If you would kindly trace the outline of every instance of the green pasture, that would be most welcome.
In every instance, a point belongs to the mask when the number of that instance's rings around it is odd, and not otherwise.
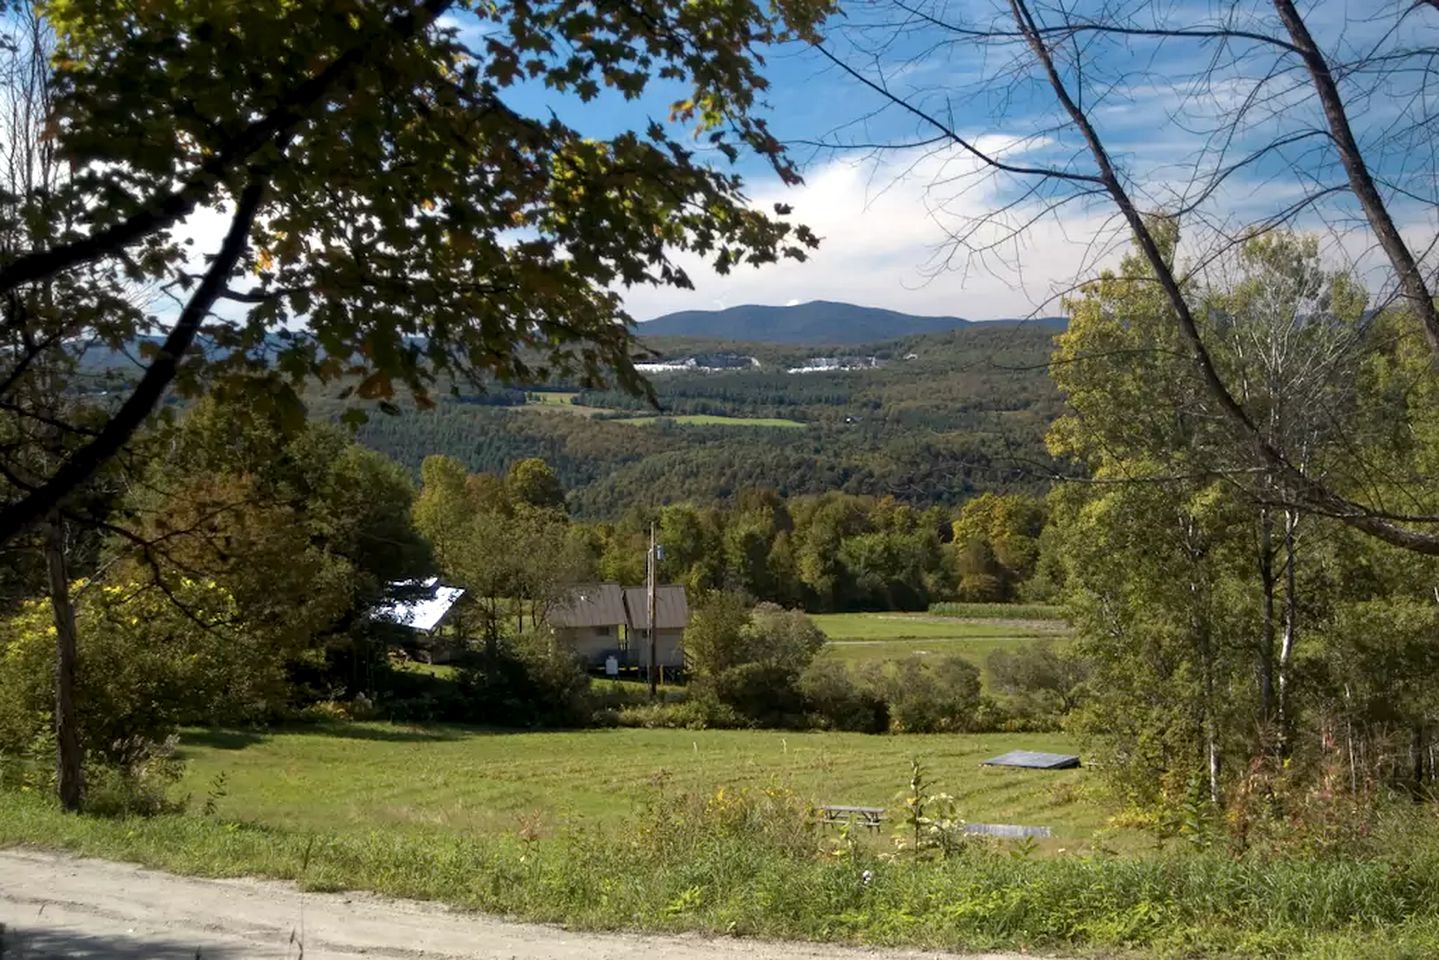
[[[876,613],[811,614],[812,619],[829,638],[828,654],[850,663],[874,662],[901,659],[909,656],[961,655],[982,668],[991,651],[1016,647],[1042,637],[1062,637],[1066,635],[1065,623],[1054,620],[1029,620],[971,619],[942,617],[926,614]]]
[[[783,787],[814,803],[889,806],[910,779],[910,758],[919,758],[941,789],[959,798],[964,816],[969,820],[1047,825],[1063,838],[1079,842],[1104,825],[1104,809],[1086,797],[1087,770],[1055,772],[981,768],[980,760],[1011,749],[1072,750],[1078,746],[1062,734],[907,735],[891,736],[820,732],[610,729],[562,732],[496,732],[469,728],[352,723],[270,732],[192,731],[181,742],[188,769],[179,790],[200,801],[223,783],[223,796],[216,801],[218,815],[291,831],[412,831],[470,835],[513,833],[523,821],[553,827],[576,817],[603,830],[633,819],[639,806],[660,791],[708,793],[745,787]]]

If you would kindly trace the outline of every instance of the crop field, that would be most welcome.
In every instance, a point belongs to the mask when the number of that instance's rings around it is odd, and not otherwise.
[[[983,668],[987,656],[995,650],[1014,647],[1042,637],[1062,637],[1068,634],[1065,622],[1057,620],[1007,620],[995,618],[962,618],[937,616],[929,614],[873,613],[811,614],[812,619],[829,638],[828,654],[852,663],[900,659],[912,655],[961,655]]]
[[[695,414],[691,415],[659,416],[643,416],[618,419],[614,422],[635,425],[652,425],[661,421],[668,421],[682,425],[713,426],[754,427],[802,429],[807,425],[795,420],[780,418],[747,418],[711,415]]]
[[[814,803],[890,806],[909,780],[911,758],[919,759],[940,789],[957,797],[969,821],[1049,825],[1063,842],[1082,842],[1103,826],[1104,809],[1086,796],[1087,771],[1033,771],[979,767],[982,759],[1012,749],[1071,751],[1076,745],[1062,734],[915,735],[887,736],[825,732],[654,730],[620,729],[561,732],[495,732],[470,728],[353,723],[268,733],[197,731],[185,735],[181,750],[189,766],[179,790],[200,803],[222,783],[218,814],[290,831],[400,831],[511,835],[525,823],[546,831],[575,818],[604,830],[633,821],[641,804],[662,791],[712,793],[721,789],[783,787]]]

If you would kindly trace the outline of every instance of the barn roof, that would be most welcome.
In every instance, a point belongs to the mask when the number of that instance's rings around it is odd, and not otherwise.
[[[981,765],[992,766],[1006,766],[1042,769],[1068,769],[1080,767],[1080,760],[1078,756],[1021,750],[1017,750],[983,761]]]
[[[599,583],[578,585],[570,589],[566,596],[552,606],[547,615],[548,622],[555,628],[568,628],[624,625],[626,621],[623,595],[620,586],[614,583]]]
[[[689,621],[689,610],[684,585],[657,585],[656,590],[656,618],[658,630],[685,629]],[[629,623],[632,628],[643,630],[649,629],[648,592],[646,587],[629,587],[624,590],[624,600],[629,613]]]
[[[374,619],[392,623],[417,631],[429,631],[438,626],[465,592],[462,588],[441,585],[435,576],[422,581],[417,580],[399,581],[387,584],[393,598],[376,607],[373,614]]]

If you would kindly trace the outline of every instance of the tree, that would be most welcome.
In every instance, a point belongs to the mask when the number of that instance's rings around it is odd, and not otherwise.
[[[516,549],[514,530],[514,510],[505,487],[469,475],[462,464],[451,457],[436,455],[426,458],[421,469],[421,485],[412,510],[416,529],[429,541],[439,568],[451,581],[463,587],[482,616],[487,656],[493,661],[498,654],[501,606],[516,584],[521,557]]]
[[[409,520],[414,490],[408,474],[396,464],[361,447],[337,428],[314,424],[294,433],[277,412],[212,396],[197,404],[173,430],[113,519],[138,536],[117,542],[118,570],[181,604],[186,582],[203,581],[225,591],[250,635],[257,671],[288,672],[293,687],[277,692],[268,707],[278,711],[307,674],[328,686],[336,667],[350,665],[353,686],[364,681],[359,672],[368,649],[358,641],[369,611],[384,595],[387,582],[414,577],[426,567],[430,557]]]
[[[192,396],[213,382],[285,392],[305,378],[350,379],[357,398],[387,405],[398,387],[424,402],[445,377],[538,380],[556,371],[644,390],[630,358],[632,335],[615,286],[637,284],[689,285],[675,251],[704,255],[720,270],[802,254],[814,236],[747,205],[739,176],[713,168],[659,123],[604,139],[583,136],[554,115],[526,116],[509,102],[521,81],[589,101],[607,86],[632,99],[660,80],[689,89],[673,112],[732,162],[743,148],[759,153],[787,182],[798,178],[758,112],[762,46],[792,33],[810,37],[825,4],[788,4],[774,16],[756,7],[651,4],[600,8],[568,0],[517,6],[422,0],[400,3],[113,4],[72,0],[47,10],[57,33],[56,100],[48,124],[73,175],[57,191],[21,200],[16,215],[45,224],[48,233],[5,252],[0,264],[0,294],[23,293],[44,282],[67,285],[73,310],[9,320],[0,401],[18,405],[33,391],[28,361],[43,344],[102,342],[116,351],[139,346],[145,367],[106,418],[42,478],[8,485],[0,517],[0,543],[36,524],[131,440],[172,385]],[[121,282],[156,283],[178,299],[170,318],[114,308],[108,293]],[[197,211],[224,214],[224,239],[195,265],[176,230]],[[478,18],[482,37],[473,44],[444,14]],[[136,339],[162,331],[160,343]],[[203,333],[203,355],[190,351]]]
[[[953,524],[953,549],[957,551],[962,590],[965,577],[985,576],[994,578],[1001,599],[1013,598],[1020,584],[1033,576],[1039,559],[1039,537],[1045,525],[1043,502],[1020,494],[998,494],[987,492],[967,502]]]
[[[1337,712],[1316,700],[1315,674],[1302,664],[1325,655],[1348,603],[1392,592],[1363,570],[1372,563],[1335,520],[1303,507],[1292,496],[1291,477],[1258,464],[1240,472],[1235,437],[1182,351],[1148,262],[1136,254],[1070,299],[1071,325],[1059,339],[1054,374],[1074,412],[1055,422],[1049,439],[1055,454],[1078,457],[1088,469],[1088,482],[1052,494],[1056,542],[1081,652],[1094,666],[1093,697],[1078,714],[1078,723],[1110,745],[1116,779],[1137,803],[1176,803],[1199,783],[1216,805],[1242,780],[1239,770],[1303,770],[1323,748],[1321,732]],[[1276,232],[1243,247],[1232,276],[1187,294],[1207,305],[1203,333],[1268,437],[1301,455],[1306,473],[1338,489],[1364,488],[1377,498],[1405,495],[1416,510],[1433,510],[1431,494],[1403,482],[1433,456],[1428,361],[1416,339],[1392,336],[1401,319],[1388,312],[1368,316],[1350,277],[1322,269],[1316,246],[1304,238]],[[1412,575],[1431,566],[1422,557],[1355,534]]]
[[[930,151],[941,160],[964,158],[973,174],[945,172],[928,207],[943,216],[951,247],[939,260],[941,269],[966,258],[984,265],[1016,253],[1026,232],[1075,205],[1101,199],[1115,209],[1114,231],[1094,238],[1089,249],[1101,257],[1131,239],[1151,276],[1171,337],[1164,341],[1205,394],[1230,442],[1235,476],[1258,472],[1280,480],[1287,504],[1342,522],[1386,542],[1420,553],[1439,554],[1438,514],[1395,509],[1371,490],[1335,483],[1308,470],[1302,450],[1271,434],[1218,352],[1198,279],[1231,259],[1239,245],[1271,231],[1308,223],[1332,228],[1335,253],[1377,247],[1389,267],[1387,303],[1401,303],[1407,331],[1423,338],[1433,368],[1439,364],[1439,308],[1419,248],[1399,228],[1409,204],[1433,205],[1436,188],[1431,178],[1410,176],[1409,158],[1433,154],[1433,105],[1424,94],[1430,50],[1419,37],[1439,8],[1430,3],[1395,4],[1378,14],[1379,29],[1360,38],[1354,23],[1305,16],[1291,0],[1204,7],[1101,3],[1092,5],[1009,0],[986,22],[939,0],[895,3],[897,20],[941,38],[916,49],[885,15],[849,30],[849,47],[830,39],[816,48],[889,108],[911,119],[923,134],[913,142],[881,145]],[[1154,152],[1122,153],[1102,130],[1102,105],[1117,91],[1142,94],[1176,92],[1181,104],[1168,109],[1163,135],[1190,151],[1184,160],[1146,161]],[[947,74],[977,78],[971,88],[908,86],[893,68],[902,61],[907,75],[928,57],[970,60]],[[998,138],[985,138],[972,121],[960,130],[949,104],[997,104]],[[970,216],[954,195],[980,186],[997,201]],[[1187,266],[1174,258],[1175,220],[1190,229]],[[1283,181],[1291,190],[1252,189],[1237,203],[1232,187]],[[1365,109],[1371,96],[1391,105],[1398,116]],[[1173,171],[1187,168],[1188,181],[1176,184]],[[1018,138],[1007,135],[1019,126],[1035,132]]]
[[[9,293],[0,312],[0,452],[0,488],[26,490],[39,483],[92,434],[103,414],[83,390],[68,389],[87,346],[66,341],[64,322],[133,321],[138,312],[127,292],[125,279],[112,269],[85,269],[67,278],[50,278]],[[55,51],[55,36],[37,10],[24,5],[6,14],[0,59],[0,82],[7,92],[0,106],[0,256],[53,242],[61,225],[36,214],[54,195],[68,188],[68,171],[49,131],[56,90],[49,66]],[[77,545],[86,544],[92,552],[98,539],[92,519],[76,526],[71,515],[51,505],[29,543],[14,543],[43,562],[24,566],[43,567],[55,632],[53,710],[58,792],[63,809],[79,810],[84,796],[83,761],[75,698],[78,642],[75,611],[69,588]],[[84,515],[106,500],[93,479],[71,499]]]
[[[682,582],[691,595],[698,595],[719,585],[722,560],[713,511],[702,511],[692,504],[675,504],[659,510],[657,534],[663,553],[659,569],[664,580]]]
[[[505,487],[512,502],[516,504],[522,504],[541,510],[555,510],[563,512],[565,508],[565,491],[554,471],[542,458],[527,458],[516,462],[511,466],[505,481]]]
[[[697,679],[711,678],[740,663],[745,662],[750,655],[745,645],[745,628],[750,624],[751,602],[742,595],[734,592],[715,592],[695,603],[690,622],[685,631],[685,658],[688,672]]]

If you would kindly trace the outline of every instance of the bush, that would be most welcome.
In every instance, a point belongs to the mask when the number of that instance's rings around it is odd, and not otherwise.
[[[996,650],[988,656],[987,664],[996,690],[1009,698],[1012,711],[1032,725],[1055,727],[1059,721],[1080,703],[1089,674],[1089,665],[1084,659],[1058,646],[1051,639],[1042,639],[1013,650]]]
[[[154,816],[182,811],[186,803],[170,798],[170,790],[183,774],[184,764],[177,756],[177,737],[172,735],[160,743],[144,740],[134,740],[124,745],[123,752],[119,757],[112,755],[108,762],[93,761],[86,768],[85,812],[104,816]]]
[[[825,644],[826,637],[802,611],[789,611],[771,603],[762,603],[750,610],[738,594],[716,593],[700,604],[686,636],[687,655],[695,681],[691,686],[693,698],[721,707],[748,725],[794,727],[807,725],[804,698],[797,686],[799,678]]]
[[[460,671],[458,683],[464,702],[464,721],[512,727],[544,727],[585,726],[592,720],[594,706],[589,696],[589,678],[581,663],[569,651],[558,646],[548,631],[536,631],[513,638],[502,644],[493,658],[486,657]]]
[[[731,667],[712,679],[700,696],[710,696],[754,725],[769,727],[799,727],[805,725],[803,697],[797,688],[798,677],[788,665],[772,662],[750,662]]]
[[[967,660],[957,656],[943,656],[926,661],[918,657],[911,657],[894,664],[887,676],[887,692],[892,726],[896,731],[921,733],[965,731],[973,728],[981,701],[980,671]]]
[[[822,727],[839,730],[874,733],[884,732],[889,727],[889,709],[882,695],[870,684],[859,681],[843,663],[832,659],[817,659],[809,665],[799,677],[798,688],[808,711],[816,717]]]
[[[244,721],[266,710],[276,689],[284,686],[279,666],[254,655],[245,633],[232,630],[233,606],[225,592],[207,584],[186,583],[171,597],[140,585],[107,585],[84,590],[77,605],[76,709],[81,745],[88,759],[123,768],[135,743],[163,743],[182,723]],[[53,727],[54,630],[48,602],[31,601],[0,627],[0,753],[15,755],[25,752],[41,733]]]

